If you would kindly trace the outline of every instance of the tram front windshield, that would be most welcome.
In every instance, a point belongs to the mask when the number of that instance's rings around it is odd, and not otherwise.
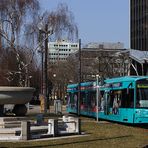
[[[148,108],[148,80],[146,79],[144,80],[138,81],[137,84],[137,88],[136,103],[136,107],[139,108]]]

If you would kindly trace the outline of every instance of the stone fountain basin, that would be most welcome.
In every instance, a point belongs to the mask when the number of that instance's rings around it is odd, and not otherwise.
[[[34,88],[30,87],[0,87],[0,105],[9,104],[24,104],[28,103],[31,99],[33,95],[33,93],[35,90]]]

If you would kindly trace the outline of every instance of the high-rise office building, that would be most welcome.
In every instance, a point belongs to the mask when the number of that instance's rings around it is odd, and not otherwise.
[[[132,49],[144,50],[148,50],[148,0],[130,0],[130,39],[131,41],[130,45]]]
[[[64,40],[60,40],[62,41],[49,42],[49,58],[50,64],[55,64],[55,63],[60,61],[62,62],[66,61],[69,56],[73,53],[79,50],[79,43],[74,43]]]

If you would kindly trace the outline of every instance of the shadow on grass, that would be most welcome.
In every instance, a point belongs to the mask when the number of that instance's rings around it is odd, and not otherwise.
[[[120,136],[105,138],[99,138],[88,140],[78,141],[72,142],[68,142],[56,144],[51,144],[47,145],[46,143],[46,145],[36,146],[38,145],[34,146],[26,146],[24,147],[35,148],[45,147],[43,148],[48,147],[52,146],[51,147],[61,146],[75,144],[86,143],[98,141],[109,140],[113,140],[123,138],[132,137],[132,135],[123,135],[125,136]]]
[[[148,145],[143,146],[145,147],[141,147],[144,148],[148,148]]]
[[[148,129],[148,123],[143,123],[137,124],[133,123],[135,124],[131,123],[124,123],[115,121],[101,120],[99,121],[107,121],[107,123],[113,124],[114,123],[120,125],[124,125],[129,127],[129,126],[133,127],[137,127],[145,129]],[[99,122],[98,121],[98,123],[99,123]],[[103,124],[104,124],[104,123],[103,122]]]
[[[128,123],[117,123],[118,124],[124,125],[129,127],[130,126],[130,127],[138,127],[138,128],[148,129],[148,123],[142,123],[142,124],[128,124]],[[116,123],[116,122],[115,122]]]
[[[142,124],[140,125],[135,125],[135,127],[143,128],[144,129],[148,129],[148,124]],[[148,146],[146,147],[148,148]]]

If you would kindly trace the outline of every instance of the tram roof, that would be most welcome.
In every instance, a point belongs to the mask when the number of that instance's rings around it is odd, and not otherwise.
[[[78,84],[68,84],[68,86],[66,87],[71,88],[78,87]]]
[[[81,86],[88,86],[93,85],[94,82],[92,81],[90,82],[85,82],[81,83]],[[80,84],[76,83],[78,84],[69,84],[68,87],[69,88],[79,87],[77,86]]]
[[[123,76],[125,77],[120,77],[108,79],[105,80],[106,83],[112,83],[115,82],[113,83],[118,82],[131,81],[136,81],[141,79],[148,78],[148,76]]]
[[[114,83],[123,82],[132,81],[136,81],[141,79],[148,78],[148,76],[125,76],[123,77],[119,77],[106,79],[104,80],[106,84],[107,83]],[[81,86],[89,86],[94,84],[94,81],[90,81],[92,82],[85,82],[81,83]],[[75,88],[79,86],[79,84],[77,83],[75,84],[70,84],[66,87],[71,88]]]

